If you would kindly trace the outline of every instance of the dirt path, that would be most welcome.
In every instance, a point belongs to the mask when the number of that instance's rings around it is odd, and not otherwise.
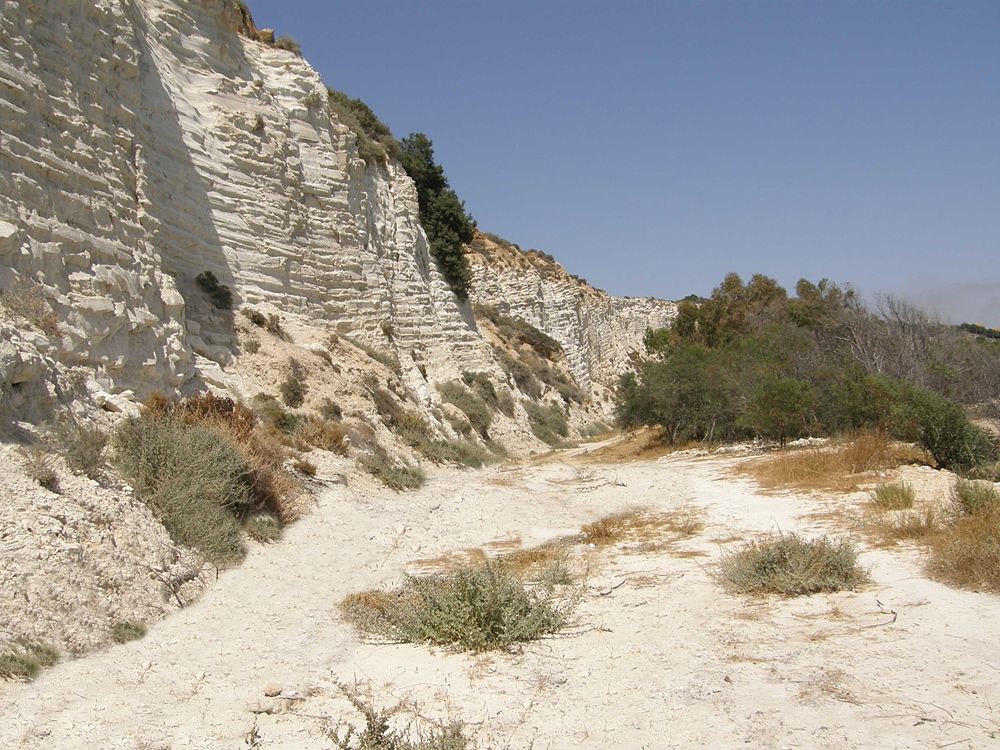
[[[765,496],[725,471],[734,459],[681,457],[616,466],[572,466],[558,462],[521,469],[441,472],[417,493],[394,495],[358,479],[323,493],[314,512],[290,529],[279,545],[255,548],[242,568],[225,573],[198,602],[153,627],[144,639],[54,667],[30,685],[0,685],[0,747],[103,748],[238,748],[256,720],[263,748],[332,748],[322,731],[326,719],[345,715],[335,682],[369,679],[386,697],[415,697],[433,716],[447,710],[469,722],[483,747],[586,748],[764,747],[851,748],[1000,747],[1000,601],[996,596],[952,590],[923,578],[916,551],[866,551],[874,583],[865,590],[791,600],[747,600],[722,594],[710,575],[723,541],[774,528],[824,531],[818,500],[800,495]],[[393,580],[414,560],[517,535],[531,546],[610,512],[636,505],[668,510],[684,507],[701,509],[707,524],[695,537],[641,553],[619,548],[596,552],[574,633],[532,644],[518,654],[473,657],[412,646],[364,644],[337,616],[336,604],[345,594]],[[293,704],[276,698],[281,713],[260,714],[263,685],[271,680],[308,697]],[[875,604],[876,596],[900,615],[890,626]]]

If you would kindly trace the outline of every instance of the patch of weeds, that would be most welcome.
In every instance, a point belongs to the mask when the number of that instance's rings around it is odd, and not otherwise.
[[[488,319],[494,326],[500,336],[515,346],[527,345],[540,356],[549,360],[562,353],[562,346],[554,339],[523,320],[502,314],[494,307],[478,304],[473,306],[474,313],[476,317]]]
[[[454,440],[438,438],[434,436],[430,427],[424,419],[415,411],[402,411],[392,425],[397,435],[409,446],[413,448],[426,458],[436,463],[456,463],[475,468],[481,467],[493,459],[491,453],[476,443],[466,440]]]
[[[387,487],[397,491],[420,488],[426,479],[424,472],[419,468],[401,459],[393,460],[382,446],[376,446],[371,454],[363,456],[359,460],[360,467],[382,482]]]
[[[215,275],[210,271],[204,271],[196,277],[196,281],[201,288],[209,297],[215,307],[219,309],[228,310],[232,308],[233,295],[229,287],[220,283]]]
[[[289,358],[289,372],[285,379],[279,386],[282,397],[286,405],[293,408],[301,406],[309,389],[305,379],[307,373],[303,365],[294,358]]]
[[[493,417],[490,408],[482,398],[471,391],[458,381],[450,381],[438,384],[437,388],[443,400],[455,406],[465,414],[472,426],[484,439],[488,438],[488,433]]]
[[[557,604],[551,591],[543,588],[529,589],[509,567],[499,560],[487,560],[480,566],[460,568],[449,574],[407,578],[400,588],[389,592],[368,592],[347,597],[341,607],[347,618],[363,631],[395,641],[447,646],[460,650],[477,652],[510,648],[514,644],[534,640],[559,631],[568,623],[569,607]]]
[[[121,621],[113,624],[111,630],[111,636],[115,643],[122,644],[131,641],[143,638],[147,632],[147,628],[143,623],[134,621]]]
[[[993,509],[1000,509],[1000,493],[992,483],[985,481],[970,480],[958,478],[952,488],[951,493],[951,500],[964,515],[975,515]]]
[[[611,432],[611,428],[601,421],[595,421],[585,426],[581,431],[581,436],[587,439],[592,439]]]
[[[370,697],[363,697],[357,687],[351,688],[341,685],[342,692],[364,719],[364,725],[360,730],[350,723],[342,722],[327,731],[327,736],[339,750],[466,750],[471,747],[471,740],[466,736],[464,726],[461,722],[451,722],[444,724],[433,724],[422,718],[417,725],[412,720],[405,723],[402,728],[393,728],[394,720],[403,709],[402,705],[379,709]]]
[[[273,47],[287,51],[301,57],[302,53],[301,46],[291,36],[280,36],[275,39],[272,45]]]
[[[958,517],[946,531],[931,539],[931,557],[927,568],[932,576],[947,583],[976,590],[1000,592],[1000,506],[988,503],[979,506],[971,513]]]
[[[250,517],[245,523],[244,528],[248,536],[255,541],[265,544],[274,543],[280,539],[282,532],[283,526],[280,520],[276,516],[269,514],[258,514]]]
[[[724,588],[731,593],[744,594],[775,594],[795,596],[852,589],[870,580],[867,572],[859,565],[857,548],[848,541],[837,541],[824,537],[808,540],[794,533],[787,533],[752,542],[739,551],[724,555],[720,562],[719,577]]]
[[[256,339],[251,338],[244,341],[242,345],[243,351],[249,354],[256,354],[260,349],[260,342]]]
[[[923,510],[905,510],[894,513],[880,513],[868,519],[867,526],[881,545],[891,545],[898,541],[910,541],[928,543],[938,534],[942,532],[946,525],[940,513],[931,507]]]
[[[555,404],[543,405],[527,401],[524,406],[528,415],[529,425],[534,435],[539,439],[553,447],[560,445],[569,433],[568,423],[562,409]]]
[[[401,364],[396,354],[380,350],[361,341],[345,336],[340,337],[347,341],[355,347],[363,352],[370,358],[382,364],[398,376],[402,371]]]
[[[43,487],[55,493],[59,492],[59,480],[53,464],[53,458],[40,446],[34,445],[29,448],[22,448],[20,452],[23,460],[23,467],[27,475]]]
[[[47,644],[35,643],[24,643],[19,648],[0,653],[0,679],[18,679],[25,680],[32,679],[38,675],[43,668],[51,667],[59,661],[60,655],[57,649]]]
[[[294,468],[301,473],[313,478],[318,472],[316,465],[309,461],[303,458],[298,458],[293,463]]]
[[[73,473],[83,474],[95,480],[99,479],[104,465],[104,454],[109,441],[108,435],[101,429],[65,420],[61,420],[52,431],[51,438],[63,456],[68,466]]]
[[[270,394],[260,393],[252,399],[253,409],[256,414],[264,423],[272,426],[281,432],[290,435],[296,431],[302,419],[301,415],[290,412],[283,408],[276,398]]]
[[[338,421],[342,419],[343,415],[341,407],[329,398],[325,398],[320,404],[318,408],[319,414],[325,419],[331,421]]]
[[[314,447],[341,455],[346,455],[347,447],[345,431],[340,423],[311,415],[302,420],[298,420],[295,431],[295,435]]]
[[[899,482],[888,484],[879,484],[871,494],[871,501],[874,506],[882,510],[899,510],[912,508],[915,500],[915,493],[911,484],[904,482]]]
[[[0,304],[11,316],[24,320],[41,331],[49,338],[57,337],[59,333],[59,317],[53,310],[45,293],[45,289],[42,285],[30,282],[21,282],[6,290],[0,290]]]
[[[268,319],[263,313],[253,308],[246,307],[241,310],[241,312],[250,322],[258,327],[264,328],[266,326]]]

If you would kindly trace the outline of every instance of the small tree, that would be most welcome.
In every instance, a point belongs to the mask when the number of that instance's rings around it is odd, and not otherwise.
[[[787,441],[788,437],[800,434],[805,425],[813,403],[813,398],[809,383],[792,378],[782,377],[770,377],[763,380],[756,388],[747,407],[744,417],[745,422],[761,436],[773,438],[777,438],[783,447]]]

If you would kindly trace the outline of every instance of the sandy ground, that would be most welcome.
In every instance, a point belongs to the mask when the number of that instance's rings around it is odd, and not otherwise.
[[[864,549],[874,582],[860,591],[793,599],[747,599],[724,594],[713,580],[714,563],[726,547],[759,533],[777,529],[841,533],[836,508],[860,501],[857,496],[830,500],[792,493],[766,495],[728,471],[741,457],[694,458],[681,455],[614,466],[589,466],[577,460],[475,472],[441,471],[419,492],[395,495],[352,475],[349,486],[330,484],[313,513],[291,527],[280,544],[255,548],[243,566],[223,574],[197,602],[154,626],[143,640],[58,665],[30,684],[0,684],[0,748],[239,748],[256,722],[260,748],[328,748],[323,726],[350,714],[335,684],[360,680],[373,684],[381,700],[415,699],[429,717],[461,716],[484,748],[1000,748],[1000,598],[948,588],[921,575],[921,554],[916,548]],[[692,537],[641,552],[621,545],[589,552],[590,571],[572,632],[529,645],[518,653],[472,656],[414,646],[365,643],[340,619],[335,605],[345,594],[391,582],[420,558],[518,536],[526,546],[573,531],[586,521],[629,506],[698,510],[707,524]],[[273,680],[304,700],[264,699],[262,689]],[[899,614],[895,623],[881,611],[875,599]]]

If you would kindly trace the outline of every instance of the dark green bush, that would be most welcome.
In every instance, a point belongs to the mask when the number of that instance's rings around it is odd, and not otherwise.
[[[302,405],[308,390],[308,386],[305,381],[306,370],[295,358],[289,358],[289,372],[284,381],[278,386],[285,404],[292,408],[296,408]]]
[[[417,188],[420,220],[430,242],[430,252],[450,287],[460,301],[467,301],[472,276],[470,265],[464,253],[464,244],[472,241],[475,223],[456,194],[449,186],[442,167],[434,161],[433,147],[429,138],[421,133],[414,133],[402,140],[400,161]]]
[[[963,472],[997,460],[998,453],[996,440],[986,432],[972,424],[963,408],[934,393],[903,383],[891,384],[895,397],[890,417],[892,431],[899,438],[917,442],[927,449],[941,467]]]
[[[197,276],[196,280],[198,284],[208,295],[216,308],[226,310],[231,309],[233,300],[231,291],[228,286],[220,284],[215,275],[210,271],[205,271]]]

